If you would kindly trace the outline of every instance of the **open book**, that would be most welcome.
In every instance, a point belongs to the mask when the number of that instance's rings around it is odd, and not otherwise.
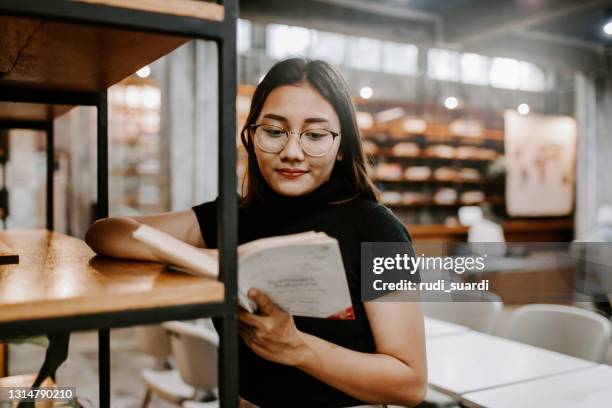
[[[321,232],[310,232],[265,238],[246,243],[238,247],[238,297],[240,306],[252,313],[256,310],[256,304],[247,297],[247,290],[254,288],[268,295],[275,304],[290,314],[300,316],[339,319],[354,319],[351,300],[345,273],[337,240]],[[214,249],[205,249],[194,247],[159,230],[143,224],[133,232],[133,237],[148,246],[158,258],[173,268],[193,274],[218,278],[218,251]]]

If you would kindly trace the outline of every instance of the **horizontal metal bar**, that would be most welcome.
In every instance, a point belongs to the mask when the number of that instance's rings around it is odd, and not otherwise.
[[[225,38],[226,28],[224,22],[200,19],[192,17],[162,14],[152,12],[65,0],[58,0],[48,1],[41,4],[40,0],[1,0],[0,5],[0,15],[5,14],[46,19],[69,21],[75,23],[84,23],[102,25],[183,36],[207,39],[218,39]]]
[[[72,91],[45,89],[6,87],[0,86],[0,101],[15,102],[48,104],[69,105],[78,105],[95,106],[97,102],[97,92]]]
[[[0,337],[8,337],[67,331],[77,331],[110,328],[126,327],[143,324],[149,324],[178,319],[182,320],[209,317],[224,317],[226,308],[222,302],[162,307],[90,314],[40,319],[14,321],[0,323]]]
[[[8,130],[11,129],[19,129],[40,130],[46,130],[48,126],[48,121],[30,121],[8,120],[0,120],[0,129]]]

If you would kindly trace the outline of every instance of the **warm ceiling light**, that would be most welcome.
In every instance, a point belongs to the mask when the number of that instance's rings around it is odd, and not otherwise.
[[[518,113],[522,115],[526,115],[530,112],[530,108],[528,104],[524,103],[521,103],[517,108]]]
[[[141,78],[146,78],[150,76],[151,72],[151,70],[149,66],[148,65],[140,69],[136,72],[137,76]]]
[[[459,104],[459,102],[457,98],[453,96],[450,96],[446,98],[444,102],[444,105],[447,109],[452,110],[457,108]]]
[[[369,99],[373,94],[373,90],[371,87],[365,86],[366,87],[362,87],[359,92],[360,96],[364,99]]]

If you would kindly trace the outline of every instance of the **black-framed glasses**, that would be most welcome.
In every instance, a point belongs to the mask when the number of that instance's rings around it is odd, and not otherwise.
[[[283,128],[278,126],[265,124],[259,124],[249,126],[252,136],[256,144],[262,151],[270,153],[279,153],[284,149],[288,142],[290,133],[298,133],[296,132],[290,132]],[[339,133],[324,129],[308,129],[299,133],[299,143],[302,149],[307,155],[315,157],[325,156],[332,148],[335,138],[339,136]]]

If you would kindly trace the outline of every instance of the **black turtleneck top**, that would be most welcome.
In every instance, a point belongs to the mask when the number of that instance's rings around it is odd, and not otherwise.
[[[334,172],[329,180],[312,192],[303,196],[295,197],[281,196],[268,187],[264,188],[263,206],[239,207],[239,244],[261,238],[310,231],[321,231],[338,240],[342,256],[355,314],[355,320],[331,320],[294,316],[297,329],[355,351],[370,353],[376,353],[373,337],[361,298],[360,258],[361,242],[406,242],[411,244],[411,238],[402,223],[383,205],[359,197],[348,181],[338,176]],[[240,378],[240,396],[262,407],[347,407],[367,403],[354,398],[324,383],[296,368],[271,362],[256,355],[240,339],[239,354]],[[206,247],[217,248],[216,200],[192,207],[198,220]]]

